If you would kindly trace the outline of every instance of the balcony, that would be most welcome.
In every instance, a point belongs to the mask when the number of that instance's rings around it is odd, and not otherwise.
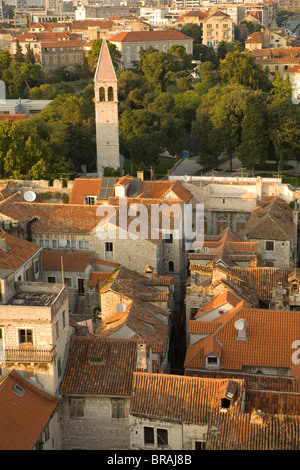
[[[45,349],[30,347],[23,347],[17,348],[6,349],[0,352],[0,362],[19,362],[40,363],[46,363],[53,362],[54,358],[54,348],[50,349]]]

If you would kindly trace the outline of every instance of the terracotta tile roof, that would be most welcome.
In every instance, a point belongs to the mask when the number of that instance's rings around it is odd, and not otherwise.
[[[12,369],[0,382],[0,412],[1,416],[0,425],[0,450],[31,450],[42,431],[50,419],[52,414],[59,402],[59,398],[51,395],[34,386],[32,383],[26,380],[16,371]],[[25,391],[21,397],[12,390],[15,385],[20,387]]]
[[[273,414],[295,416],[300,415],[300,393],[295,393],[282,391],[256,390],[247,390],[247,396],[245,413],[251,413],[255,409],[261,409],[264,413]]]
[[[93,259],[94,254],[89,252],[69,252],[50,250],[52,251],[47,251],[43,250],[42,255],[42,268],[46,270],[55,270],[62,271],[62,262],[64,271],[75,271],[84,272],[86,268],[90,265]]]
[[[28,115],[26,114],[0,114],[0,121],[7,120],[14,120],[12,121],[28,118]]]
[[[15,270],[19,267],[35,254],[36,254],[41,250],[39,246],[21,238],[19,238],[9,235],[4,232],[0,230],[0,240],[3,240],[0,244],[0,269],[7,270]],[[2,243],[3,245],[5,249],[2,248]]]
[[[209,311],[214,309],[220,307],[226,303],[228,303],[232,305],[232,307],[236,307],[241,301],[241,299],[232,294],[230,291],[225,291],[225,292],[219,295],[212,300],[201,307],[195,316],[195,318],[199,317],[203,314],[208,312]]]
[[[247,41],[246,39],[245,44],[254,43],[262,43],[263,39],[263,36],[261,32],[254,32],[253,34],[252,32],[250,36],[249,34]]]
[[[286,73],[300,73],[300,65],[295,65],[291,67],[286,70]]]
[[[134,271],[130,270],[121,265],[120,269],[115,271],[111,276],[111,281],[101,289],[101,294],[111,290],[133,300],[149,302],[158,301],[166,301],[172,297],[172,293],[159,291],[150,283],[148,278]]]
[[[216,371],[201,369],[186,369],[184,374],[187,376],[203,377],[218,378],[228,378],[244,380],[246,387],[246,395],[248,390],[260,390],[264,391],[269,390],[287,392],[300,393],[300,380],[298,377],[284,376],[274,376],[259,374],[244,373],[243,371],[226,371],[222,370]]]
[[[169,334],[169,329],[165,322],[158,319],[157,314],[157,309],[152,309],[151,306],[136,301],[132,301],[124,313],[120,314],[116,312],[116,314],[111,316],[99,324],[98,328],[96,329],[95,334],[101,338],[108,338],[117,332],[126,325],[126,339],[134,340],[135,339],[141,339],[150,344],[153,350],[166,353]],[[119,338],[122,333],[119,333],[118,336]],[[164,315],[164,311],[160,313]]]
[[[130,42],[151,41],[167,41],[193,39],[188,36],[176,30],[164,30],[160,31],[138,31],[122,32],[115,35],[110,38],[110,42]]]
[[[295,311],[287,311],[255,309],[242,309],[211,335],[222,345],[221,360],[221,368],[227,370],[242,370],[242,366],[268,367],[272,367],[276,368],[281,367],[291,371],[293,367],[291,350],[292,344],[296,338],[300,337],[300,313]],[[187,351],[185,361],[185,367],[204,367],[205,352],[207,349],[207,343],[213,339],[211,337],[207,337],[191,346]],[[236,319],[244,319],[248,322],[247,329],[247,340],[243,341],[237,339],[237,331],[234,326]],[[229,315],[228,311],[225,315]]]
[[[300,446],[300,421],[299,417],[293,417],[285,416],[284,419],[280,416],[274,416],[256,412],[252,414],[220,413],[211,419],[208,429],[206,445],[206,450],[232,450],[230,451],[242,450],[246,451],[253,450],[299,450]]]
[[[97,65],[94,80],[97,81],[110,81],[114,82],[117,80],[111,57],[108,48],[105,38],[102,42],[102,44]]]
[[[235,267],[231,269],[236,272],[240,278],[242,278],[244,282],[261,300],[266,301],[270,301],[272,294],[272,289],[278,286],[278,283],[282,283],[283,287],[288,285],[288,278],[289,274],[294,270],[290,269],[285,269],[270,267],[244,268],[239,267]]]
[[[91,27],[100,27],[101,30],[108,29],[106,30],[111,30],[113,25],[113,21],[108,20],[104,20],[92,19],[90,20],[80,20],[74,21],[71,23],[71,27],[72,31],[77,30],[82,30],[87,29]]]
[[[218,414],[220,408],[219,395],[224,389],[224,385],[227,387],[233,384],[235,388],[235,398],[237,403],[234,407],[236,412],[241,409],[241,396],[244,385],[243,381],[234,381],[211,379],[205,379],[175,375],[148,373],[134,373],[133,378],[133,389],[132,398],[130,406],[130,414],[134,416],[141,416],[152,419],[177,421],[189,424],[205,424],[209,421],[211,413]]]
[[[95,338],[78,337],[72,336],[70,343],[70,348],[63,380],[61,384],[60,391],[65,394],[92,395],[111,395],[130,396],[132,388],[132,375],[136,368],[137,356],[137,346],[135,341],[101,339]]]
[[[97,292],[101,286],[105,285],[108,281],[112,273],[110,272],[106,272],[92,271],[90,275],[88,283],[88,287],[93,288],[95,288]]]
[[[2,215],[24,223],[37,217],[31,226],[33,232],[42,233],[88,233],[97,226],[101,219],[96,213],[98,206],[67,204],[35,203],[19,202],[21,195],[14,195],[0,203],[0,220]],[[17,196],[19,196],[16,201]]]
[[[276,198],[275,200],[265,204],[255,210],[251,215],[245,230],[243,233],[249,239],[289,240],[290,240],[294,232],[293,213],[293,209],[289,207],[287,203],[280,198]]]

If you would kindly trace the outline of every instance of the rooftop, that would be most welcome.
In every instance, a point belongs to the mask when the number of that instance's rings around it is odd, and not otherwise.
[[[47,393],[35,386],[29,381],[25,380],[21,374],[12,369],[0,382],[0,412],[1,416],[0,425],[0,450],[31,450],[46,425],[50,419],[55,409],[59,402],[58,398]]]

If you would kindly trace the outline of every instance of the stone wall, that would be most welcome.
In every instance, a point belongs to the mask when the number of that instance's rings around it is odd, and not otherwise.
[[[60,418],[62,438],[62,450],[80,449],[93,450],[129,450],[130,446],[129,427],[129,411],[130,397],[91,396],[81,397],[84,401],[84,417],[75,418],[70,416],[70,396],[64,396],[60,409]],[[112,400],[125,400],[125,418],[112,418]]]

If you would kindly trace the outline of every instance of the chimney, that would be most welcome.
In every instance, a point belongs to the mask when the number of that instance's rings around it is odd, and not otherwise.
[[[234,325],[238,333],[237,336],[237,340],[242,340],[246,341],[247,339],[247,320],[245,319],[238,319],[235,323]]]
[[[146,266],[144,270],[146,274],[146,276],[152,278],[153,276],[154,269],[153,267],[149,265],[150,266]]]
[[[143,170],[139,170],[138,172],[137,170],[137,178],[141,180],[142,181],[144,181],[144,172]]]
[[[144,342],[137,342],[137,360],[136,365],[137,369],[142,369],[146,371],[147,371],[147,350],[146,343]]]
[[[0,248],[2,251],[6,251],[7,253],[8,249],[8,245],[7,245],[5,237],[0,237]]]

